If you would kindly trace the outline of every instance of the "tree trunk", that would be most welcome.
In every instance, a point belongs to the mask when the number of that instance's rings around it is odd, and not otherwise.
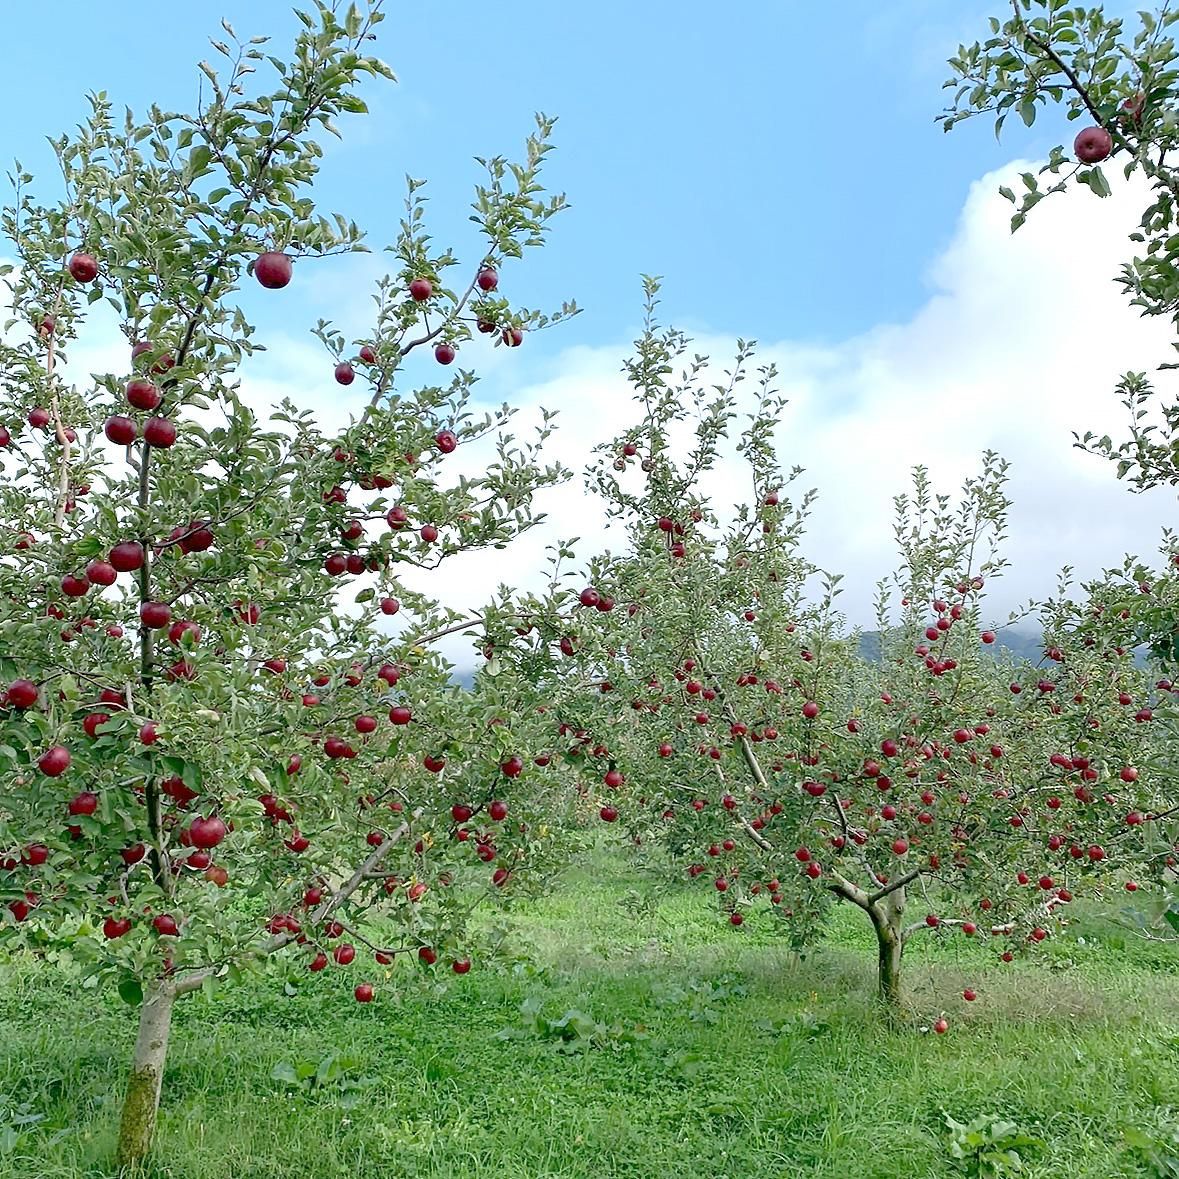
[[[902,1016],[901,994],[901,971],[904,943],[902,919],[906,901],[904,888],[899,888],[872,906],[870,914],[877,935],[878,945],[878,997],[888,1022],[898,1022]]]
[[[888,1018],[894,1022],[899,1016],[901,1007],[901,970],[903,943],[898,933],[888,925],[883,923],[876,926],[878,941],[878,989],[879,999]]]
[[[140,1164],[150,1152],[154,1135],[164,1069],[167,1053],[172,1014],[176,993],[172,984],[153,983],[148,989],[141,1008],[139,1027],[123,1109],[118,1141],[116,1160],[120,1170]]]

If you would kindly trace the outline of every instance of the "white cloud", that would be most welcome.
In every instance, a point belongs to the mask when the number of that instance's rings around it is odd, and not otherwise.
[[[1125,435],[1125,413],[1111,390],[1125,369],[1151,370],[1168,356],[1173,335],[1166,324],[1139,318],[1112,279],[1132,248],[1127,238],[1144,203],[1142,187],[1117,183],[1113,197],[1101,202],[1083,190],[1046,201],[1014,237],[1008,229],[1011,207],[996,191],[1032,165],[1016,162],[972,185],[953,239],[928,269],[929,298],[908,321],[883,325],[825,350],[786,339],[761,347],[760,358],[777,362],[791,399],[779,432],[781,465],[808,468],[800,483],[821,492],[804,547],[812,560],[846,575],[842,605],[854,622],[870,625],[873,587],[894,565],[892,498],[909,486],[911,467],[925,463],[940,491],[956,492],[964,479],[978,472],[982,451],[994,448],[1012,462],[1010,490],[1014,503],[1006,552],[1013,568],[990,587],[989,615],[999,621],[1023,601],[1052,594],[1060,567],[1071,564],[1082,577],[1120,563],[1125,552],[1154,556],[1163,524],[1174,524],[1174,493],[1164,490],[1136,497],[1115,479],[1111,466],[1072,447],[1072,430]],[[618,370],[629,348],[620,346],[572,349],[555,359],[549,379],[515,392],[518,403],[559,407],[561,426],[555,452],[579,472],[593,444],[633,418],[628,390]],[[603,531],[578,482],[545,498],[554,522],[546,536],[578,534],[600,545]],[[534,534],[511,563],[510,575],[527,582],[544,542]],[[435,575],[435,584],[471,597],[480,575],[459,574],[459,563]],[[746,476],[730,469],[714,483],[718,499],[744,496]],[[732,354],[733,340],[697,339],[694,347],[723,365]],[[502,556],[482,565],[504,572]],[[1169,393],[1170,378],[1160,373],[1157,384]]]
[[[776,361],[791,399],[778,435],[782,465],[808,468],[800,483],[821,492],[803,547],[813,561],[846,575],[842,605],[853,621],[870,626],[873,586],[893,568],[892,498],[908,487],[911,466],[927,464],[939,490],[956,492],[963,479],[977,472],[982,451],[995,448],[1012,462],[1011,571],[991,586],[990,612],[997,622],[1024,600],[1052,593],[1060,566],[1072,564],[1082,576],[1119,563],[1126,552],[1154,555],[1163,525],[1174,522],[1174,492],[1132,496],[1107,463],[1072,448],[1072,430],[1125,435],[1124,413],[1111,389],[1123,370],[1152,370],[1169,356],[1173,334],[1164,323],[1139,319],[1113,279],[1132,247],[1127,238],[1144,203],[1143,190],[1111,176],[1115,195],[1102,202],[1083,191],[1047,200],[1014,237],[1007,231],[1011,207],[996,191],[1032,165],[1017,162],[972,184],[951,242],[927,267],[928,298],[907,321],[880,326],[828,348],[784,337],[760,348],[759,359]],[[499,582],[539,588],[546,565],[545,546],[558,537],[580,536],[587,556],[606,543],[598,504],[586,496],[580,477],[592,447],[635,418],[621,369],[630,342],[568,349],[547,362],[528,351],[493,350],[477,339],[462,359],[481,370],[480,400],[521,405],[521,434],[542,405],[561,410],[551,455],[577,472],[572,483],[541,497],[550,520],[508,551],[462,555],[417,582],[459,609],[479,605]],[[330,361],[313,341],[269,338],[270,351],[246,368],[244,389],[259,409],[285,395],[324,414],[326,426],[338,424],[364,400],[331,383]],[[746,476],[730,468],[713,483],[718,501],[745,496]],[[698,337],[692,351],[707,352],[722,368],[732,356],[733,340]],[[118,366],[114,351],[76,352],[76,368]],[[464,666],[472,662],[470,641],[459,637],[445,649]],[[478,457],[475,450],[455,456],[455,469]],[[1158,374],[1156,383],[1170,393],[1170,374]],[[345,319],[364,314],[353,302]]]

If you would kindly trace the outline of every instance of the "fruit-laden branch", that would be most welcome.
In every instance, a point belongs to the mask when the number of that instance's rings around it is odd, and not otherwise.
[[[925,919],[915,922],[902,930],[901,937],[906,941],[913,935],[924,930],[934,930],[943,926],[960,926],[974,923],[965,919],[949,918],[940,918],[936,926],[931,926]],[[994,936],[998,936],[1012,933],[1016,927],[1015,922],[1010,922],[1005,924],[991,926],[989,932]]]
[[[372,872],[409,832],[413,823],[422,815],[423,809],[419,807],[367,857],[347,881],[338,888],[310,914],[311,925],[320,925],[340,906],[345,903],[370,876]],[[200,969],[180,979],[174,984],[173,993],[178,996],[199,989],[207,979],[215,976],[222,967],[218,965]],[[274,935],[260,947],[250,953],[252,957],[267,957],[294,941],[298,935],[289,932]]]
[[[456,304],[435,329],[427,331],[425,335],[404,344],[398,349],[398,359],[402,359],[418,346],[428,343],[442,333],[462,312],[477,284],[479,274],[483,268],[482,264],[477,270],[468,287]],[[389,379],[397,365],[386,365],[381,371],[373,394],[361,418],[361,424],[366,421],[387,391]]]

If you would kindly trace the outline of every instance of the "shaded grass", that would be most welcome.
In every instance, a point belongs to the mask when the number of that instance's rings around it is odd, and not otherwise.
[[[1044,1142],[1027,1156],[1025,1174],[1053,1179],[1149,1175],[1122,1140],[1124,1125],[1154,1127],[1179,1107],[1179,954],[1084,920],[1034,961],[1000,965],[985,942],[939,936],[915,942],[906,959],[913,1026],[889,1031],[873,1015],[870,931],[859,912],[837,909],[824,949],[799,960],[762,914],[736,932],[718,918],[703,890],[671,889],[649,904],[648,885],[625,864],[604,856],[570,875],[549,898],[511,918],[512,942],[523,951],[514,968],[480,969],[436,992],[418,971],[400,967],[369,1008],[350,998],[361,969],[332,970],[291,998],[263,979],[208,1001],[195,997],[178,1008],[154,1177],[233,1179],[495,1176],[499,1179],[661,1179],[767,1179],[798,1175],[840,1179],[886,1179],[967,1174],[949,1157],[944,1111],[965,1122],[978,1113],[1001,1114]],[[45,1117],[0,1158],[0,1176],[74,1179],[107,1174],[126,1062],[134,1034],[133,1014],[114,996],[71,993],[45,969],[24,964],[6,969],[0,989],[0,1093]],[[293,1090],[270,1076],[280,1062],[318,1061],[331,1051],[352,1059],[353,1089]],[[529,999],[551,1020],[577,1009],[598,1027],[588,1040],[565,1046],[520,1011]],[[952,1031],[940,1037],[920,1031],[944,1011]],[[974,1005],[960,998],[967,983],[980,992]]]

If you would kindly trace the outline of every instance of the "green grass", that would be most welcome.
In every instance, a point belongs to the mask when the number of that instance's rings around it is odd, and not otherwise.
[[[846,1179],[909,1179],[972,1174],[950,1156],[945,1112],[965,1123],[980,1114],[999,1115],[1042,1142],[1024,1155],[1024,1175],[1068,1179],[1175,1175],[1130,1149],[1124,1136],[1138,1127],[1157,1143],[1179,1115],[1179,953],[1083,919],[1035,961],[997,964],[992,948],[953,936],[916,943],[905,959],[914,1021],[906,1029],[887,1031],[872,1013],[871,948],[859,913],[838,909],[824,948],[799,961],[761,916],[735,932],[717,917],[704,890],[670,890],[655,906],[644,903],[646,883],[605,855],[569,877],[547,901],[513,918],[513,941],[526,950],[514,968],[476,970],[436,994],[403,965],[369,1008],[350,998],[361,968],[332,970],[291,999],[268,981],[183,1002],[176,1018],[154,1176],[181,1179],[492,1177],[496,1179],[779,1179],[796,1175]],[[70,1179],[108,1174],[124,1071],[134,1033],[133,1013],[114,996],[70,993],[43,968],[24,964],[0,973],[0,1176]],[[349,1067],[319,1091],[272,1079],[276,1065],[318,1061],[336,1052]],[[4,1149],[7,1112],[21,1102],[41,1117]],[[567,1043],[551,1025],[572,1010],[586,1035]],[[944,1010],[952,1029],[939,1037],[922,1030]],[[980,991],[973,1005],[959,997],[966,983]]]

